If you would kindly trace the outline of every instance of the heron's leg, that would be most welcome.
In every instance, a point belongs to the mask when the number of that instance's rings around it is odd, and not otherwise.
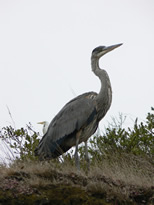
[[[90,168],[90,161],[88,153],[88,150],[87,141],[85,141],[85,158],[87,162],[87,167],[89,171]]]
[[[80,170],[80,165],[78,153],[78,147],[79,141],[80,137],[79,139],[79,135],[77,132],[76,139],[76,143],[75,156],[74,154],[75,159],[75,163],[78,171]]]

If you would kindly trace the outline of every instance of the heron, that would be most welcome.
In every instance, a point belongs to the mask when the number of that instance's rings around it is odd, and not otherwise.
[[[49,124],[49,122],[45,121],[41,121],[43,122],[39,122],[36,124],[42,124],[43,125],[43,129],[42,130],[44,136],[46,132],[47,132]]]
[[[112,90],[110,80],[108,75],[105,70],[100,68],[99,64],[99,60],[102,56],[116,48],[122,45],[122,43],[110,46],[101,46],[97,47],[92,51],[91,60],[91,67],[93,72],[99,79],[101,83],[101,88],[98,94],[92,91],[80,95],[76,97],[67,103],[58,113],[53,119],[49,125],[48,130],[40,141],[38,146],[35,150],[35,155],[39,157],[40,160],[50,159],[58,157],[67,151],[72,147],[75,146],[75,153],[74,155],[75,159],[75,163],[78,170],[80,170],[80,164],[79,160],[78,147],[80,143],[85,142],[85,158],[87,162],[89,168],[89,157],[88,152],[87,141],[95,132],[98,127],[100,120],[105,116],[111,105],[112,99]]]

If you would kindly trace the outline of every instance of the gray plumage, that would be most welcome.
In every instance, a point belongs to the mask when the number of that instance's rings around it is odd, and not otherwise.
[[[110,107],[112,100],[112,92],[110,80],[108,75],[106,71],[99,68],[99,60],[101,56],[114,49],[122,45],[123,44],[117,44],[109,47],[101,46],[98,47],[93,50],[91,58],[91,62],[92,70],[96,76],[98,76],[101,82],[101,88],[99,94],[93,92],[89,92],[81,95],[73,99],[64,106],[60,111],[53,119],[49,125],[47,132],[43,137],[39,143],[38,147],[36,148],[35,153],[41,159],[46,159],[55,158],[59,156],[70,149],[72,146],[76,146],[75,155],[75,159],[77,168],[79,169],[78,144],[85,141],[85,155],[88,162],[89,162],[87,147],[87,141],[90,136],[95,133],[98,126],[99,121],[104,117]]]

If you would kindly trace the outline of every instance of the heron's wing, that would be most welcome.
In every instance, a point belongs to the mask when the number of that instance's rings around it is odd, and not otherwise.
[[[35,154],[40,156],[44,154],[44,157],[48,157],[52,155],[52,157],[56,157],[60,155],[64,152],[71,148],[72,145],[65,144],[65,139],[71,138],[71,137],[75,136],[78,131],[83,127],[89,124],[93,120],[97,113],[93,98],[97,97],[97,93],[91,92],[78,96],[66,104],[58,114],[54,117],[49,126],[48,129],[47,133],[44,135],[35,151]]]
[[[51,122],[48,129],[47,135],[51,137],[53,142],[59,140],[59,139],[72,133],[75,131],[77,131],[88,122],[94,113],[96,114],[96,109],[92,97],[96,97],[97,94],[93,92],[89,92],[91,93],[86,93],[75,98],[65,105],[62,109],[54,118]]]

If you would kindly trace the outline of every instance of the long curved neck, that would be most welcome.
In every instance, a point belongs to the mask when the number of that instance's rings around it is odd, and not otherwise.
[[[97,105],[98,109],[99,112],[100,110],[100,114],[99,118],[102,119],[102,118],[106,113],[110,107],[112,99],[112,90],[110,81],[109,77],[107,73],[104,69],[100,69],[99,64],[99,59],[95,58],[91,58],[91,62],[92,70],[96,76],[98,76],[101,82],[101,88],[99,93],[97,97],[96,98]]]

